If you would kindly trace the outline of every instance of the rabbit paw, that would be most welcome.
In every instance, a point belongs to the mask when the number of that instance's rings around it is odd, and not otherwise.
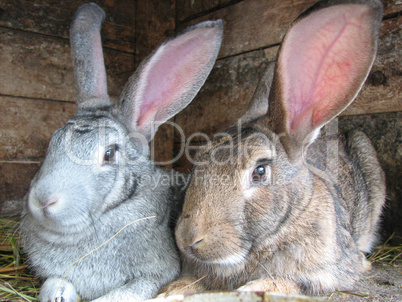
[[[196,279],[192,277],[187,276],[183,276],[178,279],[170,283],[162,288],[159,292],[158,298],[164,298],[170,296],[180,295],[185,294],[190,294],[197,293],[201,292],[205,290],[205,287]]]
[[[300,287],[294,282],[290,280],[278,279],[269,278],[265,279],[258,279],[251,281],[237,289],[239,291],[255,291],[274,292],[290,294],[297,294],[301,293]]]
[[[73,285],[67,281],[59,278],[48,278],[44,283],[41,288],[39,296],[39,301],[44,302],[79,302],[80,298],[77,293]]]

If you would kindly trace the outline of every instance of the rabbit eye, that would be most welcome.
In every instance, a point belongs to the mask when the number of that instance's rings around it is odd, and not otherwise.
[[[266,171],[264,166],[258,166],[255,170],[258,175],[261,176],[265,175]]]
[[[111,164],[115,161],[116,157],[116,151],[118,150],[117,146],[111,146],[105,151],[103,161],[104,164]]]
[[[270,176],[270,170],[269,166],[265,164],[266,165],[259,165],[255,167],[252,173],[251,178],[252,186],[258,186],[265,185],[268,183]]]
[[[255,168],[253,172],[252,177],[253,182],[258,182],[262,180],[265,176],[266,174],[266,170],[265,166],[260,165]]]

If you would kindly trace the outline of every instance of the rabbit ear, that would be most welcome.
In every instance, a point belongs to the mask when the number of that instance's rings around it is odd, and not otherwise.
[[[76,13],[70,29],[70,36],[77,97],[78,109],[85,108],[93,108],[102,107],[110,105],[109,97],[107,91],[107,85],[105,68],[100,33],[101,24],[105,17],[105,13],[99,6],[94,3],[89,3],[81,6]]]
[[[268,110],[268,99],[274,74],[275,66],[275,62],[271,62],[267,67],[261,79],[260,79],[255,91],[251,100],[248,108],[244,115],[241,117],[241,121],[244,123],[254,120],[266,115]]]
[[[207,21],[191,27],[182,32],[177,36],[163,43],[149,57],[143,61],[137,71],[129,80],[117,104],[118,111],[130,129],[140,132],[149,140],[153,138],[158,126],[183,109],[190,103],[206,80],[216,60],[221,45],[223,26],[222,21]]]
[[[271,127],[281,138],[282,143],[291,159],[300,160],[304,147],[309,145],[319,133],[319,129],[345,109],[354,99],[361,88],[369,72],[375,57],[378,37],[382,16],[382,4],[377,1],[329,1],[320,2],[302,15],[294,22],[285,37],[280,50],[273,83],[273,88],[270,95],[268,115]]]

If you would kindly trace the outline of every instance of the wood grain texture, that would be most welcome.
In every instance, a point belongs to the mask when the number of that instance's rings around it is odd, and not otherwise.
[[[402,2],[399,0],[382,0],[382,1],[384,8],[384,16],[392,15],[393,14],[400,13],[402,10]]]
[[[290,23],[302,12],[318,1],[316,0],[297,0],[269,1],[245,0],[240,2],[182,24],[180,24],[180,28],[206,20],[222,19],[224,23],[224,38],[219,57],[224,57],[231,56],[258,49],[278,44],[280,43]]]
[[[85,2],[81,0],[37,0],[33,1],[27,0],[0,0],[0,26],[56,37],[68,39],[69,35],[69,27],[76,10]],[[135,43],[135,1],[129,0],[93,0],[104,9],[106,13],[106,18],[102,28],[103,43],[107,47],[123,51],[134,53]]]
[[[212,11],[217,11],[225,8],[230,5],[233,5],[243,0],[205,0],[201,1],[187,0],[177,0],[177,21],[180,23],[186,20],[196,19],[200,15],[206,15]],[[382,0],[384,7],[384,16],[397,13],[402,11],[402,2],[399,0]],[[262,1],[260,0],[253,0],[256,1]]]
[[[39,169],[40,165],[39,164],[25,163],[8,163],[0,162],[0,212],[3,212],[3,202],[9,200],[13,201],[17,200],[21,200],[28,191],[30,184],[31,180]]]
[[[24,32],[2,28],[0,28],[0,60],[2,64],[0,71],[0,93],[4,95],[9,95],[59,100],[70,101],[74,101],[75,97],[73,72],[68,41],[49,37],[34,35]]]
[[[150,0],[146,1],[137,1],[136,39],[136,63],[137,65],[155,49],[160,44],[166,39],[174,34],[175,26],[175,1],[167,1]]]
[[[191,18],[200,14],[204,14],[209,11],[214,10],[239,2],[239,0],[205,0],[201,1],[187,0],[177,0],[177,21],[181,22],[187,19],[191,19]]]
[[[75,113],[76,108],[75,104],[54,102],[50,101],[17,98],[0,96],[0,110],[1,114],[0,123],[0,160],[15,161],[22,161],[26,159],[37,161],[43,159],[51,136],[54,131],[65,124],[68,119],[72,118]]]
[[[224,39],[219,57],[223,57],[230,56],[274,45],[280,43],[290,24],[298,15],[317,2],[317,0],[295,0],[271,1],[245,0],[179,24],[179,28],[184,28],[190,24],[194,24],[206,20],[222,19],[224,23]],[[396,14],[402,12],[402,3],[398,0],[384,0],[384,16]],[[204,6],[203,1],[199,1],[183,0],[186,13],[182,18],[188,17],[193,13],[199,13],[199,10]],[[221,1],[207,1],[205,6],[209,8],[220,5]],[[181,8],[178,11],[179,17]],[[194,9],[193,12],[190,8]]]
[[[171,124],[173,124],[173,118],[169,120],[163,125],[161,125],[155,135],[154,139],[149,143],[150,149],[150,156],[151,160],[155,162],[155,164],[159,167],[169,168],[173,168],[173,162],[172,160],[174,156],[174,135],[175,127]]]
[[[75,101],[75,97],[74,78],[70,53],[69,41],[64,39],[59,39],[10,29],[0,28],[0,60],[1,64],[0,73],[0,94],[7,95],[66,101]],[[120,93],[126,81],[134,70],[134,55],[110,49],[105,49],[104,54],[107,73],[108,87],[109,93],[112,98],[116,98]]]

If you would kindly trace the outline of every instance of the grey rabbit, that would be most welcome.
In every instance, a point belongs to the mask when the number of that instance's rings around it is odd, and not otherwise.
[[[384,176],[374,149],[366,135],[356,129],[345,135],[337,134],[318,138],[320,129],[332,120],[354,100],[368,75],[376,55],[379,31],[382,18],[382,3],[376,0],[330,0],[319,2],[297,18],[286,33],[275,64],[270,64],[256,90],[248,110],[238,124],[215,136],[210,144],[197,152],[194,158],[194,165],[182,212],[176,227],[176,240],[183,258],[182,276],[161,290],[164,295],[211,290],[271,291],[289,293],[316,294],[350,288],[370,265],[363,254],[371,251],[377,240],[377,232],[385,196]]]
[[[46,157],[39,171],[32,181],[21,219],[21,232],[24,249],[31,267],[37,276],[45,280],[39,294],[39,301],[76,301],[80,298],[84,300],[109,301],[134,301],[152,298],[160,288],[178,276],[180,267],[178,251],[174,242],[171,224],[184,198],[185,176],[176,172],[157,168],[150,159],[148,143],[153,137],[159,125],[163,123],[189,104],[205,81],[215,62],[220,48],[223,26],[221,21],[207,21],[188,28],[160,45],[139,67],[129,80],[117,102],[112,104],[107,93],[106,76],[100,32],[105,13],[98,5],[91,3],[80,6],[71,25],[70,34],[77,99],[77,114],[52,135]]]

